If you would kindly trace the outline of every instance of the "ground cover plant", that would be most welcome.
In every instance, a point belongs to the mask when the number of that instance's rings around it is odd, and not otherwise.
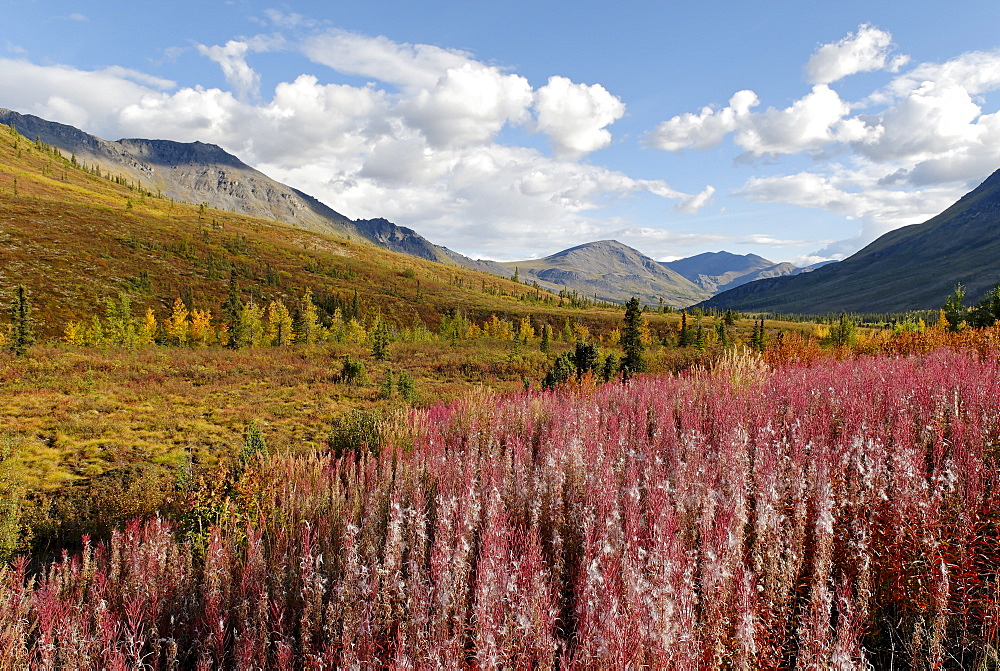
[[[768,364],[759,354],[727,355],[713,368],[597,386],[585,381],[556,391],[500,395],[484,392],[377,424],[325,453],[248,455],[237,470],[185,504],[187,515],[133,522],[105,543],[55,562],[29,579],[24,559],[3,570],[0,651],[10,666],[251,668],[269,666],[435,666],[734,668],[821,667],[972,668],[995,665],[1000,609],[997,593],[1000,418],[1000,364],[996,347],[934,347],[925,353],[836,357]]]

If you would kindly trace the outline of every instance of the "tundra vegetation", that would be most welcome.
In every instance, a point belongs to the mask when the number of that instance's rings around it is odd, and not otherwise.
[[[986,318],[997,297],[966,309],[959,289],[931,326],[914,317],[882,329],[861,328],[846,314],[818,324],[628,306],[625,313],[520,285],[179,203],[162,203],[147,191],[61,158],[54,149],[11,135],[0,175],[10,186],[0,199],[9,243],[1,248],[8,311],[0,329],[0,668],[634,667],[675,668],[995,668],[998,664],[1000,533],[1000,328]],[[95,265],[89,274],[75,252],[85,249]],[[34,243],[41,220],[49,246]]]

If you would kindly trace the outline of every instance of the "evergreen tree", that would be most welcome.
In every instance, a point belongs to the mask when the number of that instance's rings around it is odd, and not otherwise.
[[[540,345],[540,351],[546,354],[550,353],[551,347],[552,330],[549,324],[547,323],[543,325],[542,329]]]
[[[953,294],[948,297],[942,309],[951,331],[956,332],[965,327],[968,314],[968,309],[963,305],[966,294],[966,288],[959,282],[955,288]]]
[[[699,316],[696,323],[693,345],[698,352],[703,352],[706,347],[706,339],[701,316]]]
[[[380,361],[387,361],[389,358],[389,353],[390,335],[387,327],[380,315],[374,324],[370,333],[370,338],[373,358]]]
[[[245,469],[253,459],[259,457],[266,458],[268,454],[267,444],[260,426],[256,420],[251,420],[245,428],[244,433],[244,444],[239,456],[240,468]]]
[[[974,327],[986,327],[993,326],[1000,318],[1000,284],[998,284],[987,294],[985,298],[969,310],[968,319],[969,324]]]
[[[729,334],[725,320],[721,320],[716,322],[715,328],[717,337],[719,342],[722,347],[728,347],[730,344]]]
[[[853,346],[857,344],[857,337],[856,328],[853,322],[848,317],[846,313],[842,313],[838,323],[831,328],[829,338],[832,344],[838,346]]]
[[[408,402],[412,402],[414,399],[416,394],[415,389],[415,383],[414,379],[410,373],[404,371],[399,374],[397,381],[397,388],[401,397]]]
[[[546,375],[542,382],[543,389],[551,389],[568,381],[573,376],[575,368],[571,353],[566,353],[557,357],[553,363],[553,367]]]
[[[234,349],[239,348],[244,340],[244,327],[242,319],[244,306],[239,294],[234,271],[230,272],[228,295],[221,308],[223,317],[226,321],[228,330],[228,338],[225,344],[227,348]]]
[[[378,399],[389,399],[393,394],[395,389],[395,385],[392,368],[391,368],[386,371],[385,376],[379,390],[378,395]]]
[[[632,297],[626,304],[626,309],[624,319],[624,326],[620,342],[623,350],[623,355],[620,366],[623,379],[627,381],[635,374],[646,371],[646,364],[644,356],[644,346],[641,335],[642,319],[642,309],[638,298]]]
[[[12,329],[9,348],[15,355],[20,356],[26,354],[27,348],[35,343],[34,330],[34,322],[31,314],[32,310],[26,288],[22,285],[18,285],[10,309]]]
[[[687,322],[687,311],[682,311],[677,343],[678,347],[686,347],[692,344]]]
[[[599,354],[596,346],[587,342],[577,341],[572,357],[572,361],[576,368],[576,375],[578,380],[582,378],[585,373],[590,372],[596,372],[599,361]]]
[[[755,321],[751,338],[750,345],[751,349],[762,353],[766,348],[767,340],[764,318],[760,318],[759,322]]]
[[[609,352],[604,359],[601,370],[601,374],[602,380],[606,383],[611,381],[616,375],[619,369],[619,361],[617,355],[613,352]]]

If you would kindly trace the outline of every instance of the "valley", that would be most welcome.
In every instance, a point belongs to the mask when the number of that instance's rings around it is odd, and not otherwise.
[[[905,638],[909,664],[945,658],[986,666],[994,653],[998,554],[1000,308],[993,287],[996,176],[928,223],[893,231],[842,262],[808,270],[756,256],[714,252],[662,263],[614,240],[585,243],[546,257],[504,264],[469,259],[385,219],[351,220],[305,194],[278,184],[215,146],[140,140],[107,142],[71,128],[8,112],[16,127],[0,127],[0,294],[11,309],[0,323],[0,668],[177,667],[254,668],[397,666],[544,668],[782,668],[861,660],[880,669],[899,662]]]

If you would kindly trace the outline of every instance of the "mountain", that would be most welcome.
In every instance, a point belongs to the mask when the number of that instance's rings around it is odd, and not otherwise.
[[[60,337],[69,321],[88,323],[107,309],[105,300],[125,295],[131,302],[133,315],[141,315],[150,307],[161,321],[178,297],[218,319],[232,277],[244,298],[263,306],[280,299],[290,306],[308,289],[325,317],[357,307],[368,318],[380,313],[398,327],[436,326],[444,315],[456,309],[479,322],[491,314],[527,316],[556,324],[585,313],[557,306],[560,299],[506,279],[397,253],[372,244],[234,212],[173,201],[82,166],[51,149],[0,126],[0,298],[8,302],[11,288],[24,284],[30,296],[39,337]],[[384,237],[406,234],[406,230],[376,221],[370,230]],[[617,309],[586,312],[588,318],[620,323]],[[0,315],[0,333],[6,319]]]
[[[664,265],[709,292],[715,294],[758,279],[796,274],[804,270],[786,262],[776,263],[754,254],[739,255],[722,251],[709,252],[670,262],[663,262]]]
[[[940,307],[959,281],[966,286],[968,302],[975,302],[1000,281],[1000,171],[996,171],[976,188],[940,214],[925,222],[904,227],[887,233],[847,259],[804,274],[762,280],[731,289],[704,302],[702,306],[743,310],[811,313],[850,312],[897,312]]]
[[[516,268],[522,282],[536,281],[544,287],[565,287],[587,295],[596,295],[598,299],[623,303],[635,295],[646,305],[657,305],[661,298],[667,306],[685,307],[707,298],[710,294],[673,270],[664,266],[634,249],[616,241],[607,240],[582,244],[541,259],[502,263],[510,272]]]
[[[23,136],[43,142],[73,156],[77,162],[90,166],[94,165],[146,190],[180,202],[205,203],[211,207],[259,218],[271,219],[313,231],[333,234],[353,240],[366,240],[383,248],[420,258],[506,276],[509,272],[493,262],[474,260],[430,242],[409,228],[398,226],[384,219],[352,220],[309,195],[272,179],[215,145],[198,142],[184,143],[164,140],[130,139],[107,141],[73,127],[0,108],[0,123],[12,126]]]

